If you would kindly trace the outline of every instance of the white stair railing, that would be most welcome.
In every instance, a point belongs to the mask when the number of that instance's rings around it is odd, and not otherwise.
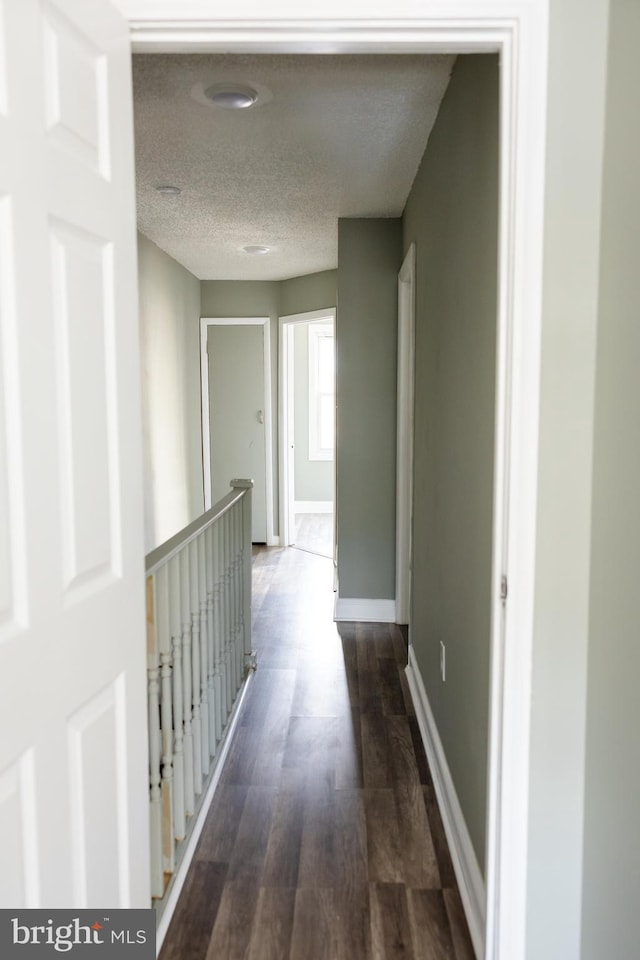
[[[161,899],[176,868],[202,798],[215,769],[217,757],[236,699],[249,671],[256,665],[251,643],[251,480],[232,480],[230,493],[201,517],[147,556],[147,645],[151,859],[152,897]]]

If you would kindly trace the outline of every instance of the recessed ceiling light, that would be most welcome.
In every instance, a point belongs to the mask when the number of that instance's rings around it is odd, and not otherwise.
[[[246,253],[250,255],[263,255],[269,253],[271,248],[267,246],[263,245],[246,245],[241,249]]]
[[[207,88],[204,93],[208,100],[221,108],[231,110],[237,110],[246,109],[253,106],[258,101],[258,93],[254,88],[235,85],[223,85],[217,84]]]
[[[157,192],[164,196],[178,196],[181,192],[181,188],[173,185],[160,185],[155,188]]]
[[[269,89],[252,78],[236,82],[234,78],[220,76],[216,79],[209,76],[205,82],[197,82],[190,90],[190,96],[199,103],[210,109],[246,110],[248,108],[260,108],[272,101],[273,95]]]

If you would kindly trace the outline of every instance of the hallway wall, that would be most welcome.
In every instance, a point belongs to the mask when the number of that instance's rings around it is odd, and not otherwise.
[[[337,270],[328,270],[305,276],[287,279],[280,282],[280,315],[285,316],[314,311],[336,306],[337,294]]]
[[[401,262],[401,219],[340,219],[338,223],[338,309],[336,327],[337,371],[337,423],[336,452],[338,468],[336,496],[339,598],[395,600],[396,355],[397,351],[397,277]]]
[[[640,833],[638,829],[638,807],[640,796],[640,768],[638,764],[638,678],[640,674],[640,646],[638,642],[638,573],[640,569],[640,512],[637,505],[640,486],[640,439],[638,419],[640,352],[640,276],[637,269],[640,246],[640,188],[637,174],[640,161],[640,115],[638,108],[640,73],[637,51],[640,38],[640,5],[634,0],[611,0],[609,31],[596,379],[587,705],[583,896],[581,960],[624,960],[637,955],[640,932],[637,895],[640,888]]]
[[[199,349],[197,333],[200,313],[200,281],[143,235],[138,233],[138,268],[142,379],[145,537],[145,550],[149,552],[196,518],[203,510],[200,414]]]
[[[484,864],[487,778],[492,536],[497,277],[498,122],[498,59],[494,55],[459,56],[405,209],[403,231],[405,252],[413,240],[416,244],[416,390],[411,641],[480,867]],[[446,644],[446,684],[440,678],[440,640]]]

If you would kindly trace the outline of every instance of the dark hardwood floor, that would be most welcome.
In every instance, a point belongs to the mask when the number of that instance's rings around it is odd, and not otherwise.
[[[254,635],[258,664],[211,809],[161,953],[161,960],[406,960],[474,960],[472,950],[432,784],[405,678],[406,644],[400,629],[388,624],[333,624],[332,561],[297,549],[258,548],[254,558]]]

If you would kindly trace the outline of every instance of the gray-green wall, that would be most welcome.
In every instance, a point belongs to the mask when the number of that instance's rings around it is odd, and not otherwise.
[[[640,830],[637,822],[640,805],[640,725],[638,687],[640,672],[640,633],[638,623],[638,579],[640,572],[640,277],[638,258],[640,253],[640,62],[637,55],[640,38],[640,6],[636,0],[612,0],[609,33],[596,378],[587,709],[586,779],[581,960],[629,960],[640,955]]]
[[[404,249],[416,243],[416,339],[415,446],[411,640],[479,864],[483,866],[485,853],[490,635],[497,284],[498,124],[498,61],[496,56],[467,56],[458,58],[404,213]],[[446,682],[442,682],[439,669],[441,640],[446,646]]]
[[[288,316],[323,309],[336,306],[337,288],[337,270],[329,270],[301,277],[293,278],[280,282],[280,316]]]
[[[142,234],[138,234],[139,313],[141,338],[145,504],[145,549],[149,551],[176,533],[199,515],[203,509],[203,492],[200,426],[200,389],[198,332],[200,311],[200,282]]]
[[[338,307],[336,331],[337,353],[337,426],[336,451],[338,470],[336,495],[339,598],[395,599],[395,486],[397,309],[397,279],[401,261],[401,221],[397,219],[341,219],[338,225]]]

